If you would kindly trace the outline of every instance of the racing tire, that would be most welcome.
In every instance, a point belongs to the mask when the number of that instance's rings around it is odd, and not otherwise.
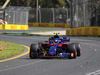
[[[81,45],[78,43],[72,43],[75,44],[77,52],[77,56],[81,56]]]
[[[37,58],[39,56],[37,55],[38,49],[38,44],[31,44],[30,48],[30,52],[29,55],[31,59],[33,58]]]
[[[76,48],[75,44],[69,44],[68,47],[68,49],[71,54],[68,58],[71,59],[75,59],[77,56]],[[72,55],[73,53],[73,57]]]

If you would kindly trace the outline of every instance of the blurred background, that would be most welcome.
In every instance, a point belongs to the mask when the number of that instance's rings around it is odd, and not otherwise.
[[[100,0],[9,0],[9,3],[4,7],[6,8],[2,8],[3,4],[7,1],[5,0],[0,0],[0,19],[2,19],[8,22],[8,24],[14,24],[27,25],[29,23],[50,23],[71,24],[71,28],[81,27],[92,26],[100,26]]]

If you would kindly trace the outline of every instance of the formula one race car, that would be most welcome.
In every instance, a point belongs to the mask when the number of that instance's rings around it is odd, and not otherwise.
[[[49,40],[44,42],[45,43],[31,44],[30,49],[30,55],[29,53],[30,58],[44,57],[48,58],[63,57],[72,58],[76,58],[77,56],[81,56],[81,45],[78,43],[72,43],[70,42],[70,38],[68,37],[59,37],[58,34],[55,35],[54,36],[49,38]]]

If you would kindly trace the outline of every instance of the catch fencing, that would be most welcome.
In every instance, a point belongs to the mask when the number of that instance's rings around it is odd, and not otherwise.
[[[4,10],[1,9],[2,7],[1,5],[0,7],[0,19],[3,19]]]
[[[65,24],[69,22],[68,19],[70,16],[68,15],[69,13],[67,8],[39,8],[38,11],[38,17],[36,15],[36,11],[37,13],[36,8],[23,7],[13,6],[9,6],[11,7],[7,7],[5,10],[5,21],[9,22],[8,23],[8,24],[12,24],[27,25],[29,21],[29,23],[65,23]],[[38,19],[38,22],[36,20],[37,17]]]
[[[11,7],[7,7],[5,10],[5,21],[9,22],[8,23],[8,24],[12,24],[23,25],[28,25],[28,17],[30,8],[26,7],[22,7],[14,6],[9,6]]]
[[[37,23],[36,18],[38,18],[38,23],[68,23],[68,17],[69,19],[68,10],[67,8],[39,8],[38,11],[38,16],[36,16],[36,8],[32,8],[31,10],[30,8],[29,15],[29,23],[36,23],[36,21]]]
[[[72,24],[72,28],[81,27],[96,26],[100,26],[100,0],[71,0],[73,1],[72,4],[72,11],[73,9],[72,14],[73,18],[72,16],[73,19]]]

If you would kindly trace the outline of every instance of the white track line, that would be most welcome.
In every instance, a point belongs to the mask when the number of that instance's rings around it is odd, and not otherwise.
[[[18,66],[6,69],[0,70],[0,72],[8,71],[11,70],[21,68],[26,66],[33,65],[37,63],[39,63],[45,60],[41,60],[39,61],[35,61],[37,62],[30,63],[23,65]]]
[[[85,74],[88,75],[100,75],[100,70],[97,70],[97,71]]]

